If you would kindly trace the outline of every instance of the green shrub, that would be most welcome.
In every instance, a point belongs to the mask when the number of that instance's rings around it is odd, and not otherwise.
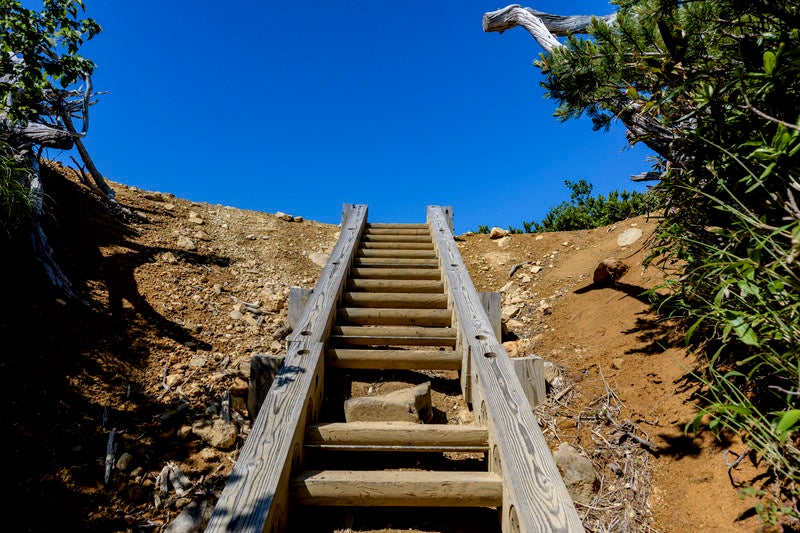
[[[10,238],[15,231],[29,224],[34,214],[34,209],[29,186],[31,174],[23,158],[4,142],[0,141],[0,228],[6,238]]]
[[[570,201],[562,203],[550,209],[540,222],[522,222],[526,232],[538,232],[571,231],[600,227],[640,215],[647,214],[655,210],[656,206],[656,197],[648,191],[644,193],[612,190],[606,198],[602,195],[592,196],[593,185],[580,178],[576,183],[565,179],[565,185],[571,190]]]

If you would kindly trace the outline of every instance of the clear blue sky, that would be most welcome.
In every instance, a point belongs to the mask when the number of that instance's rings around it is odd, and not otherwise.
[[[86,0],[87,11],[104,29],[82,52],[97,62],[95,89],[108,92],[93,109],[87,145],[101,171],[112,180],[193,200],[269,212],[281,211],[328,223],[338,223],[343,202],[369,204],[371,221],[423,222],[426,204],[453,205],[457,233],[476,229],[479,224],[522,227],[522,222],[541,218],[549,207],[569,198],[563,180],[588,179],[600,194],[615,188],[642,189],[627,178],[649,168],[646,148],[627,149],[621,123],[609,133],[592,132],[589,120],[560,123],[552,117],[556,102],[544,98],[539,71],[531,64],[541,51],[531,36],[519,28],[501,35],[482,32],[481,15],[507,4],[471,1],[334,1],[281,2],[257,0],[148,0],[126,1]],[[567,14],[607,14],[612,8],[605,1],[543,1],[526,5],[545,11]]]

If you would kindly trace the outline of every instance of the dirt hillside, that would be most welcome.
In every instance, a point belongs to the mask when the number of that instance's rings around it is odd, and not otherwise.
[[[286,334],[286,300],[291,286],[313,287],[325,256],[338,238],[338,227],[290,217],[186,201],[169,195],[114,184],[119,202],[135,216],[125,219],[110,215],[74,173],[57,165],[43,178],[52,198],[46,229],[57,258],[85,303],[64,301],[42,288],[37,266],[4,258],[5,301],[0,316],[3,449],[1,468],[12,531],[161,531],[191,502],[212,502],[223,486],[249,429],[245,399],[251,354],[281,354]],[[566,441],[591,458],[600,479],[593,501],[577,508],[590,527],[624,531],[623,522],[646,531],[753,531],[759,526],[748,511],[753,502],[738,498],[735,483],[749,481],[756,473],[745,464],[729,473],[722,451],[740,451],[740,443],[685,435],[682,428],[694,416],[687,373],[695,364],[681,348],[681,333],[651,313],[642,292],[660,282],[660,272],[640,266],[654,222],[639,218],[595,230],[566,233],[511,235],[495,240],[486,235],[462,235],[456,240],[478,290],[502,292],[506,348],[512,356],[538,354],[550,363],[550,400],[536,411],[553,450]],[[611,257],[625,263],[628,271],[615,282],[593,284],[593,273],[600,262]],[[214,423],[225,391],[230,394],[235,422],[227,431]],[[104,483],[107,446],[113,430],[115,447],[108,485]],[[344,529],[367,532],[371,526],[350,516]],[[639,239],[621,246],[619,237],[640,234]],[[168,480],[171,466],[173,480],[162,493],[158,483]]]

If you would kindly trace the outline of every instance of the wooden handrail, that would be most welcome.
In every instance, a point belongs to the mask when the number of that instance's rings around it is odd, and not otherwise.
[[[563,531],[585,531],[520,384],[507,353],[497,338],[456,245],[452,231],[452,211],[450,207],[428,206],[427,214],[449,299],[454,312],[453,327],[457,328],[457,345],[465,355],[465,364],[468,368],[473,408],[480,422],[489,428],[490,468],[503,479],[503,505],[501,523],[504,532]]]
[[[344,204],[340,237],[289,339],[286,359],[266,397],[207,527],[205,532],[277,532],[285,530],[288,511],[289,483],[292,466],[302,460],[303,439],[306,422],[314,421],[321,407],[323,397],[324,343],[330,329],[334,311],[367,220],[367,206]]]

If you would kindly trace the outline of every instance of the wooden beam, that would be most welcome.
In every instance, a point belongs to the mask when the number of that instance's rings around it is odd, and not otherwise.
[[[583,526],[554,461],[507,354],[494,333],[494,329],[479,298],[453,237],[451,226],[452,211],[438,206],[428,206],[428,220],[444,273],[444,279],[452,304],[459,337],[468,350],[477,405],[473,397],[473,404],[480,420],[488,425],[492,469],[502,476],[504,493],[501,519],[503,531],[584,531]]]
[[[460,353],[450,350],[420,350],[398,349],[356,349],[332,348],[327,351],[327,364],[333,368],[391,370],[457,370],[461,368],[462,357]]]
[[[350,277],[356,279],[384,279],[425,280],[441,280],[441,275],[438,269],[424,268],[381,268],[355,267],[351,269]]]
[[[341,307],[337,312],[337,322],[344,325],[408,325],[432,327],[449,327],[451,323],[451,312],[446,309],[418,309]]]
[[[417,250],[432,251],[434,248],[431,241],[425,242],[398,242],[394,241],[390,242],[381,242],[383,241],[373,242],[367,241],[361,243],[361,248],[364,249],[397,250]]]
[[[402,249],[366,248],[362,247],[358,253],[358,257],[365,258],[398,258],[415,259],[419,258],[426,259],[435,259],[436,257],[435,253],[430,250]]]
[[[417,259],[401,258],[387,258],[361,257],[354,261],[354,266],[365,267],[409,267],[432,268],[438,268],[438,260],[434,259],[427,259],[421,258]]]
[[[377,279],[349,279],[347,283],[347,289],[351,291],[392,292],[399,292],[403,293],[412,292],[420,293],[424,292],[431,293],[442,293],[444,285],[442,281],[434,280],[401,280],[393,279],[389,280]]]
[[[368,293],[364,292],[348,292],[343,292],[342,301],[343,305],[366,307],[378,307],[438,309],[443,309],[447,307],[447,298],[445,294],[429,293],[397,293],[375,292]]]
[[[367,243],[372,242],[415,243],[431,243],[430,231],[426,230],[420,230],[419,232],[411,233],[403,233],[377,232],[373,230],[369,230],[364,236],[363,242]]]
[[[288,310],[287,325],[293,330],[295,327],[297,322],[301,317],[307,303],[313,291],[312,289],[296,287],[291,287],[288,299]]]
[[[432,328],[412,326],[337,326],[332,327],[330,338],[331,342],[339,346],[344,345],[375,345],[396,346],[405,345],[428,346],[455,346],[455,331],[451,328]]]
[[[497,475],[484,472],[398,471],[328,471],[306,472],[292,480],[292,500],[301,505],[345,506],[480,507],[496,507],[501,505],[503,497],[503,483]]]
[[[540,357],[536,355],[531,355],[527,356],[510,358],[516,374],[522,386],[523,392],[527,398],[532,408],[534,408],[546,401],[546,386],[544,372],[544,360]]]
[[[254,420],[257,416],[261,406],[273,382],[285,360],[285,355],[254,355],[251,357],[247,406],[250,418]]]
[[[365,449],[376,451],[417,451],[434,452],[451,451],[474,452],[488,451],[488,432],[486,428],[473,425],[423,424],[396,422],[357,422],[353,423],[331,423],[311,425],[306,428],[305,445],[309,447],[340,450]]]

